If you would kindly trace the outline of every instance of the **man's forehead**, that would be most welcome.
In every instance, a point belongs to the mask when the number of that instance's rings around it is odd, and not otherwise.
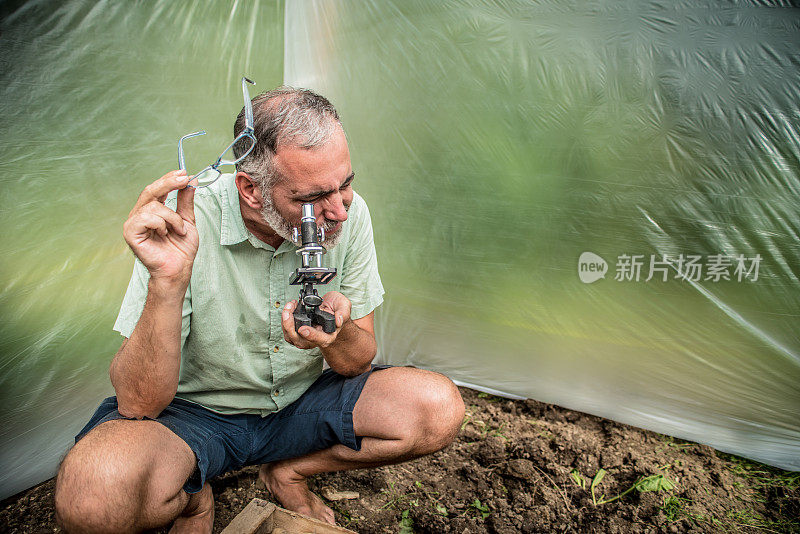
[[[348,148],[343,135],[335,136],[324,144],[316,147],[307,148],[295,146],[282,146],[275,155],[273,162],[278,173],[281,178],[275,185],[279,184],[292,194],[302,194],[321,189],[328,189],[345,181],[352,172]]]

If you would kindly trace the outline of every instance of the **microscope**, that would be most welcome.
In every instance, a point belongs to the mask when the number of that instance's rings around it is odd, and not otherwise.
[[[324,228],[317,227],[313,203],[304,203],[302,207],[301,225],[299,231],[296,226],[293,230],[293,241],[300,246],[296,252],[301,258],[301,267],[295,270],[290,279],[290,285],[301,285],[298,303],[293,315],[296,330],[303,326],[321,326],[324,332],[331,333],[335,331],[336,327],[334,315],[319,308],[323,301],[314,287],[315,284],[326,284],[336,276],[336,268],[327,268],[322,266],[322,256],[326,253],[326,249],[319,244],[325,240]]]

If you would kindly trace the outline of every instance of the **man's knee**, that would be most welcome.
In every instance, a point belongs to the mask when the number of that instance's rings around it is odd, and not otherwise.
[[[419,389],[418,403],[421,423],[422,437],[428,452],[435,452],[449,445],[455,438],[463,421],[465,410],[464,402],[458,389],[450,379],[438,373],[427,373],[422,385]]]
[[[59,523],[66,531],[97,532],[125,531],[130,529],[132,520],[137,512],[137,496],[141,494],[144,477],[144,473],[137,473],[135,466],[123,460],[124,454],[113,449],[87,446],[82,446],[80,441],[67,455],[60,467],[56,481],[55,498],[56,517]]]
[[[152,509],[176,499],[180,490],[179,475],[162,473],[158,478],[156,455],[149,454],[147,440],[136,439],[139,428],[131,434],[124,426],[139,423],[128,421],[112,421],[101,425],[94,429],[75,445],[62,462],[56,481],[55,502],[57,520],[66,531],[93,532],[125,532],[138,530],[145,516],[152,516]],[[179,503],[173,503],[177,515],[181,508]],[[174,480],[172,485],[163,483],[163,479]]]

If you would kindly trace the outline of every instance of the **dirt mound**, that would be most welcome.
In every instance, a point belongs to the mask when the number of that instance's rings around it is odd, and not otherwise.
[[[314,491],[325,494],[324,489],[359,492],[358,499],[328,502],[335,509],[338,523],[361,533],[405,532],[440,533],[595,532],[599,533],[674,532],[800,532],[800,474],[782,471],[715,451],[710,447],[682,441],[585,414],[533,401],[510,401],[461,388],[468,410],[460,435],[450,447],[431,456],[400,465],[367,470],[319,475],[309,484]],[[55,532],[52,502],[52,480],[1,503],[0,520],[4,532]],[[249,467],[212,480],[216,501],[215,533],[221,530],[253,497],[269,498],[257,479],[257,468]]]

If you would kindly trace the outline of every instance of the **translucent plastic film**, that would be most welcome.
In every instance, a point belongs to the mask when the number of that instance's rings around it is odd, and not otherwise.
[[[378,317],[382,358],[441,371],[464,383],[554,403],[692,440],[789,469],[800,469],[799,204],[800,182],[800,15],[799,10],[738,2],[576,2],[402,1],[368,2],[292,2],[287,5],[285,82],[322,91],[339,107],[350,140],[357,188],[371,207],[387,300]]]
[[[208,134],[187,144],[186,162],[190,172],[209,166],[232,139],[233,120],[242,107],[241,77],[245,75],[257,82],[253,93],[281,84],[284,16],[282,2],[209,2],[196,1],[104,2],[74,1],[62,2],[8,2],[0,6],[0,55],[4,64],[0,72],[0,168],[0,192],[3,202],[0,216],[0,416],[0,499],[53,476],[58,461],[104,397],[113,393],[106,370],[122,339],[112,328],[134,261],[122,238],[122,224],[144,186],[177,166],[177,141],[182,135],[202,129]]]

